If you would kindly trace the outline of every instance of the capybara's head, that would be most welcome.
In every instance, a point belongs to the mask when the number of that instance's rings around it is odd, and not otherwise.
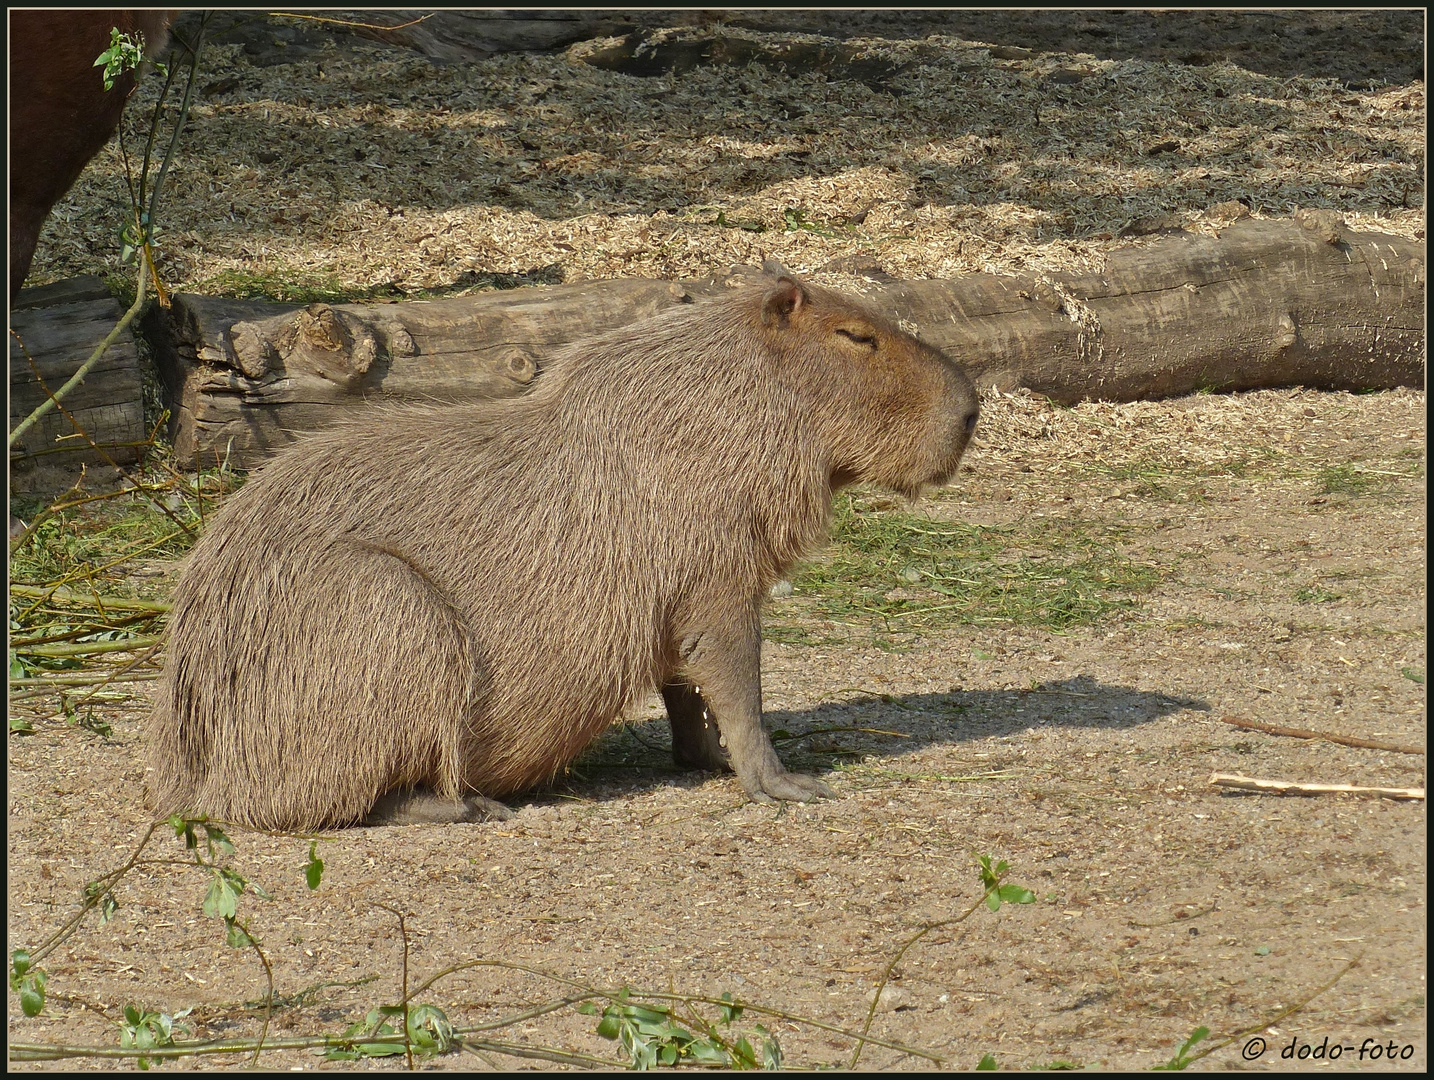
[[[767,288],[760,309],[761,328],[776,354],[780,377],[791,388],[832,451],[830,466],[833,489],[857,482],[872,482],[914,498],[926,486],[943,484],[955,473],[976,426],[979,408],[976,390],[964,371],[940,351],[925,344],[852,299],[783,275]]]

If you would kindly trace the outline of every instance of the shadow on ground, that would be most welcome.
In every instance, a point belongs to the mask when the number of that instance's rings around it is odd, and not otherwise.
[[[800,710],[771,710],[764,713],[764,723],[783,761],[793,770],[827,775],[842,761],[859,761],[871,754],[897,759],[934,745],[951,745],[1021,734],[1034,728],[1055,731],[1065,728],[1133,729],[1184,710],[1209,711],[1210,705],[1202,700],[1101,683],[1086,675],[1019,690],[953,690],[942,693],[876,696],[847,690],[849,697]],[[674,784],[685,787],[701,783],[711,775],[677,768],[671,760],[670,733],[664,717],[618,727],[598,740],[573,765],[570,774],[553,789],[533,793],[523,801],[544,801],[554,795],[598,799]]]

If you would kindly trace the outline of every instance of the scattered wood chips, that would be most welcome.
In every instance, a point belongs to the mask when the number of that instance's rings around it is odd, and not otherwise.
[[[873,263],[896,278],[1097,268],[1106,252],[1164,224],[1207,229],[1238,200],[1259,216],[1287,215],[1298,207],[1333,207],[1354,227],[1423,238],[1425,99],[1423,82],[1377,91],[1350,91],[1334,80],[1266,77],[1224,61],[1207,66],[1053,52],[999,60],[984,43],[935,35],[921,40],[849,39],[858,56],[909,65],[881,89],[828,73],[792,76],[755,63],[644,78],[597,69],[581,59],[609,42],[582,43],[556,55],[503,54],[481,62],[438,66],[415,54],[345,37],[314,60],[257,68],[237,44],[207,47],[192,119],[160,209],[162,271],[172,288],[233,295],[248,278],[344,291],[483,288],[495,272],[542,282],[645,276],[694,278],[772,257],[822,283],[855,288],[855,268]],[[118,272],[118,227],[127,199],[118,145],[110,144],[61,203],[42,235],[31,285],[78,274]],[[160,80],[149,79],[127,111],[129,154],[136,157]],[[720,31],[773,45],[821,38],[728,29]]]

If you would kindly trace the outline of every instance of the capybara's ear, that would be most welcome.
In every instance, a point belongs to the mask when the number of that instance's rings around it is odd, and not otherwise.
[[[769,325],[774,324],[785,327],[792,316],[801,310],[808,300],[807,295],[800,283],[788,276],[782,276],[765,296],[763,308],[763,321]]]

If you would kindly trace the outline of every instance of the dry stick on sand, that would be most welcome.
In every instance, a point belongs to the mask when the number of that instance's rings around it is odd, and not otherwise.
[[[1235,774],[1212,773],[1209,782],[1217,786],[1264,793],[1302,795],[1315,795],[1344,793],[1398,799],[1425,800],[1425,788],[1391,788],[1371,787],[1342,784],[1312,784],[1290,781],[1250,778]]]
[[[1309,739],[1318,739],[1343,745],[1410,754],[1425,755],[1425,748],[1390,743],[1304,729],[1293,728],[1242,719],[1230,716],[1220,717],[1222,722],[1241,728],[1259,731],[1273,735]]]

